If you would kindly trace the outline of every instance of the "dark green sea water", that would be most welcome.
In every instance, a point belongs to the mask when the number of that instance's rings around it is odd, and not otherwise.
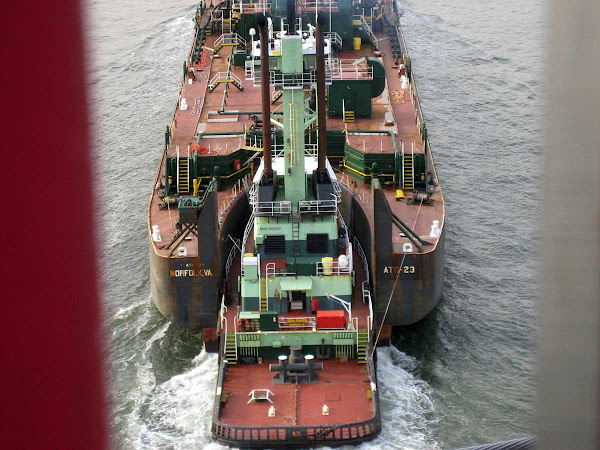
[[[537,296],[536,277],[541,170],[544,49],[544,12],[542,0],[519,2],[507,0],[468,2],[421,0],[399,3],[405,11],[402,22],[417,81],[439,175],[447,203],[446,281],[441,306],[423,321],[394,334],[394,346],[378,350],[384,422],[382,436],[362,448],[445,449],[533,434],[534,426]],[[110,422],[115,448],[173,449],[222,448],[210,439],[210,423],[217,357],[203,353],[199,334],[171,327],[153,307],[150,297],[146,208],[162,145],[164,128],[169,122],[185,59],[192,37],[195,2],[188,0],[88,1],[89,71],[94,125],[98,236],[102,267],[105,340],[112,407]]]

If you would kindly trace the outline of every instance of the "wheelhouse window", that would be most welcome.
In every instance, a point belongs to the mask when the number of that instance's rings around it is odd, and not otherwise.
[[[264,243],[264,252],[267,254],[284,254],[286,250],[285,247],[285,236],[281,235],[275,236],[265,236]]]
[[[328,234],[324,233],[325,234],[307,234],[307,245],[306,249],[307,253],[318,254],[323,254],[328,253],[329,249],[329,239]]]

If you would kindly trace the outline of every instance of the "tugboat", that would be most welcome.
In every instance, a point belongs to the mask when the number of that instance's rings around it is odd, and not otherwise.
[[[196,30],[180,89],[177,106],[165,134],[165,144],[149,207],[149,227],[152,297],[161,314],[182,327],[202,329],[206,350],[220,352],[212,429],[215,440],[242,447],[334,446],[358,443],[375,437],[381,429],[374,348],[387,343],[393,327],[418,322],[436,306],[442,294],[444,255],[444,201],[436,173],[410,62],[399,26],[396,3],[379,2],[284,0],[278,2],[231,0],[209,7],[201,2],[195,18]]]

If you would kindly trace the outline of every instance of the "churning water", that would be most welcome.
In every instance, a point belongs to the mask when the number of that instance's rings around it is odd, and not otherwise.
[[[399,2],[404,12],[402,23],[413,63],[438,170],[447,202],[446,278],[444,296],[438,309],[421,322],[394,334],[394,347],[378,349],[383,415],[383,433],[362,448],[445,449],[527,435],[533,433],[536,324],[536,251],[539,240],[537,224],[541,173],[544,13],[542,0],[519,2],[508,0],[481,1],[417,0]],[[110,378],[111,430],[116,448],[162,448],[169,449],[222,448],[210,439],[210,423],[217,366],[216,356],[202,351],[200,334],[171,327],[156,311],[149,296],[146,207],[160,153],[192,35],[195,2],[191,0],[89,0],[87,12],[91,98],[95,144],[92,157],[97,173],[96,183],[99,250],[101,254],[105,320],[106,368]]]

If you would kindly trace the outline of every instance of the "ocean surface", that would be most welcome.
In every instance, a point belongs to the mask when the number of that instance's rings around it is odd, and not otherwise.
[[[486,0],[479,1],[417,0],[401,1],[402,23],[418,86],[439,176],[447,203],[446,277],[443,298],[438,308],[422,322],[393,334],[393,346],[378,350],[384,429],[378,439],[360,446],[364,449],[448,449],[534,434],[538,261],[544,73],[545,12],[542,1]],[[199,333],[181,330],[169,325],[154,308],[150,295],[146,215],[148,200],[182,72],[182,65],[191,43],[196,2],[189,0],[88,0],[86,13],[88,40],[88,74],[94,136],[93,162],[96,171],[97,231],[100,251],[111,432],[115,449],[172,449],[223,448],[210,439],[210,422],[217,367],[216,355],[203,352]]]

